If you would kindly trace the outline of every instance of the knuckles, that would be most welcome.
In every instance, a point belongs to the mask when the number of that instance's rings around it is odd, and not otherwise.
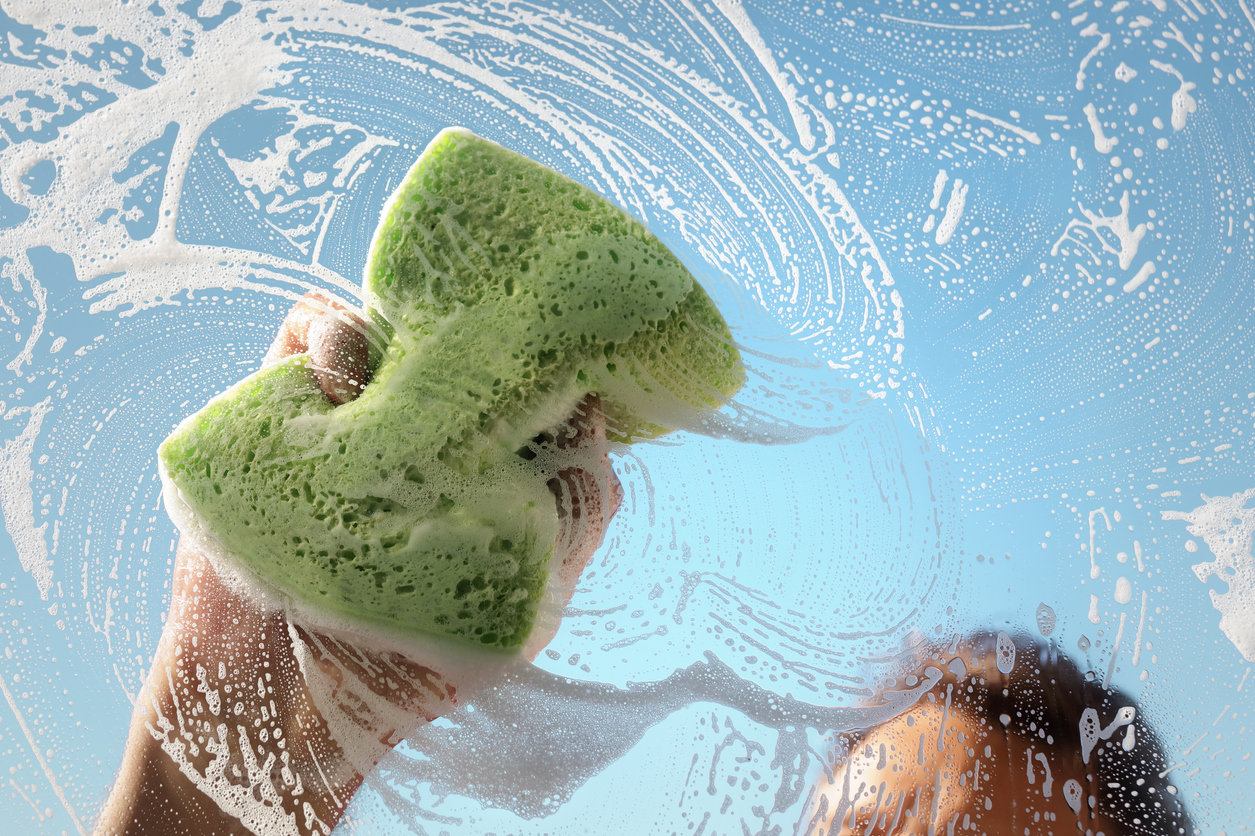
[[[360,316],[352,312],[335,312],[319,317],[310,324],[308,331],[308,351],[320,387],[332,402],[339,405],[356,399],[365,387],[369,377],[369,347],[365,332],[366,327]]]
[[[369,382],[370,376],[369,360],[368,323],[358,312],[335,299],[312,290],[295,304],[284,320],[266,356],[266,361],[271,362],[298,354],[308,354],[319,386],[333,404],[338,406],[356,399]]]

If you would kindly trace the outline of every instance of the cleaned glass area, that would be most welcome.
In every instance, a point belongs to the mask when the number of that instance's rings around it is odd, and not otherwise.
[[[0,18],[0,397],[0,560],[0,811],[7,833],[92,833],[122,763],[132,714],[164,682],[185,708],[151,728],[152,764],[181,763],[202,804],[266,833],[455,834],[1248,834],[1254,825],[1251,719],[1255,648],[1255,374],[1252,370],[1255,236],[1255,7],[1247,0],[1074,0],[1070,2],[632,2],[81,2],[2,0]],[[609,406],[551,417],[610,458],[590,460],[605,503],[588,562],[525,659],[476,670],[455,700],[372,702],[362,682],[427,681],[400,657],[306,632],[282,595],[233,611],[199,635],[224,640],[222,665],[174,666],[158,643],[182,605],[173,595],[178,534],[158,469],[158,445],[213,397],[259,369],[289,310],[310,291],[327,307],[371,305],[361,285],[384,204],[434,137],[454,125],[570,177],[642,223],[705,289],[730,331],[744,383],[715,392],[669,434],[628,444]],[[492,263],[472,231],[438,253]],[[566,461],[552,432],[519,453]],[[305,715],[284,709],[297,684],[313,695]],[[399,320],[361,327],[385,347]],[[300,731],[321,714],[328,734],[313,744]],[[552,489],[563,520],[575,490]]]

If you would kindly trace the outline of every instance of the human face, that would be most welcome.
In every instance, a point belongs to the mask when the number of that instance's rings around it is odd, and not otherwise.
[[[825,778],[811,809],[811,833],[824,836],[902,836],[931,833],[972,832],[1001,836],[1016,834],[1114,836],[1124,832],[1104,815],[1092,810],[1088,799],[1098,795],[1092,772],[1087,776],[1078,756],[1073,759],[1045,739],[1030,738],[1008,730],[1001,718],[980,716],[953,708],[958,696],[949,688],[944,698],[930,693],[909,711],[873,729],[855,748],[849,760],[835,772],[831,783]]]

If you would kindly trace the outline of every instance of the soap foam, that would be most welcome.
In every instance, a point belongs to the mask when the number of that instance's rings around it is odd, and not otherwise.
[[[1221,613],[1220,628],[1247,661],[1255,663],[1255,558],[1252,554],[1252,541],[1255,534],[1255,488],[1229,496],[1202,496],[1204,504],[1189,511],[1161,511],[1162,519],[1186,521],[1188,532],[1203,539],[1215,559],[1196,564],[1192,567],[1199,580],[1206,584],[1213,575],[1228,584],[1228,590],[1224,594],[1210,588],[1209,594],[1213,607]]]

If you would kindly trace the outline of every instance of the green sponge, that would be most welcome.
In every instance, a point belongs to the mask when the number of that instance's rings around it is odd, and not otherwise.
[[[548,582],[558,513],[546,483],[560,468],[578,465],[579,452],[537,451],[532,439],[561,425],[588,392],[600,394],[610,438],[630,442],[685,425],[734,394],[744,380],[741,362],[722,317],[685,267],[641,224],[587,188],[529,159],[461,129],[446,129],[433,140],[384,209],[363,282],[370,313],[386,341],[372,379],[357,399],[336,408],[322,393],[306,356],[289,357],[246,378],[183,422],[159,449],[164,479],[224,552],[266,582],[301,602],[362,626],[376,625],[406,635],[437,635],[502,649],[517,649],[527,639]]]

